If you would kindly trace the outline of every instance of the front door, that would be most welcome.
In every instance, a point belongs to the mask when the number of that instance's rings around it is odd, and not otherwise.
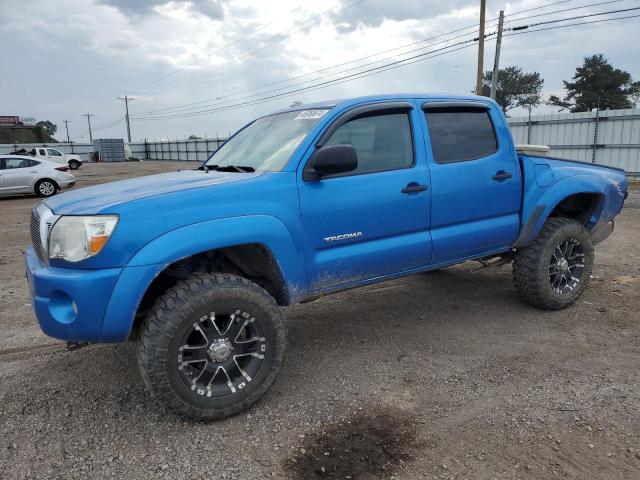
[[[46,151],[48,160],[58,163],[65,163],[64,156],[62,153],[55,149],[49,148],[47,148]]]
[[[0,186],[4,193],[26,193],[32,191],[32,183],[38,172],[40,162],[33,160],[15,157],[17,158],[6,158],[2,160],[1,168],[2,180]]]
[[[306,181],[299,177],[299,190],[307,265],[307,273],[310,290],[317,291],[422,267],[429,263],[431,244],[429,232],[429,176],[420,134],[418,113],[408,103],[396,108],[367,108],[365,113],[351,118],[333,131],[323,145],[352,144],[358,154],[358,166],[355,171],[324,178],[319,181]],[[340,118],[329,127],[329,131],[341,122]]]
[[[486,104],[476,102],[465,105],[434,102],[423,105],[428,129],[432,194],[431,232],[433,243],[433,263],[440,263],[507,250],[518,234],[520,206],[522,192],[520,168],[513,146],[509,130],[498,111]]]

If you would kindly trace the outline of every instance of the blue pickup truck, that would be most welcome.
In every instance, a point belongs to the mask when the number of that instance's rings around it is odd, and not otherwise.
[[[197,419],[220,419],[244,410],[264,394],[274,380],[285,356],[285,330],[279,306],[309,301],[329,293],[476,259],[512,261],[515,290],[528,304],[545,309],[564,309],[584,291],[593,269],[594,245],[610,235],[627,193],[624,171],[598,165],[533,155],[526,149],[516,150],[503,113],[495,102],[485,97],[437,95],[386,95],[299,106],[259,118],[242,128],[199,168],[115,182],[76,190],[44,200],[33,208],[31,219],[32,246],[26,250],[26,273],[38,322],[47,335],[72,342],[112,342],[137,340],[139,368],[150,393],[174,414]]]

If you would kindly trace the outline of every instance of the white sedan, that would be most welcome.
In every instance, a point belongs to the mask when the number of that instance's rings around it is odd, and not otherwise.
[[[61,189],[72,187],[75,183],[75,178],[69,171],[69,166],[41,159],[36,159],[30,156],[12,155],[0,155],[0,196],[19,194],[34,194],[44,197],[49,197],[55,194]]]

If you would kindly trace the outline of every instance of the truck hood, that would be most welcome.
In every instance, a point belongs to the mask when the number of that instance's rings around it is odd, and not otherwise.
[[[110,207],[137,200],[178,191],[247,180],[262,174],[260,173],[236,173],[194,170],[180,170],[177,171],[112,182],[68,191],[46,200],[46,204],[55,214],[69,214],[73,215],[96,214]]]

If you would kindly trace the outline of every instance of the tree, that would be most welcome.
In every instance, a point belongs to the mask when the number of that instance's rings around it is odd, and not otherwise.
[[[191,134],[188,138],[190,140],[197,140],[201,139],[201,137],[195,134]]]
[[[510,66],[503,69],[499,69],[495,100],[502,108],[505,113],[516,107],[538,106],[541,102],[541,92],[544,81],[538,72],[527,73],[517,66]],[[486,71],[483,77],[482,95],[486,96],[490,96],[492,71]]]
[[[550,96],[549,104],[560,107],[560,110],[568,109],[572,112],[582,112],[591,110],[599,105],[600,109],[618,109],[633,108],[640,95],[640,82],[634,82],[630,73],[613,67],[604,55],[598,54],[585,58],[582,66],[577,67],[571,81],[563,81],[566,94],[562,99],[555,95]]]
[[[36,127],[44,128],[46,132],[47,132],[49,136],[53,136],[56,132],[57,130],[57,126],[50,121],[48,120],[44,120],[46,121],[39,121],[36,123]]]

